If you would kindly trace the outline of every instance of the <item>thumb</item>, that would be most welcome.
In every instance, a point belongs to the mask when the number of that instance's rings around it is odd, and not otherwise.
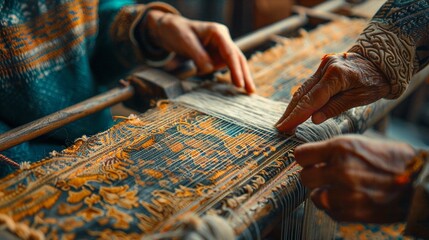
[[[313,123],[318,124],[322,123],[328,119],[337,116],[342,113],[352,108],[367,104],[363,101],[356,101],[356,97],[351,94],[344,93],[340,93],[331,98],[325,105],[312,115],[312,119]]]

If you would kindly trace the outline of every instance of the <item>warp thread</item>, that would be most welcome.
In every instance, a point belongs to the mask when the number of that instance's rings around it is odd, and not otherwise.
[[[308,120],[302,124],[297,127],[295,134],[297,138],[305,142],[314,142],[319,141],[326,140],[335,136],[343,134],[340,126],[335,119],[328,119],[328,120],[318,125],[314,124]]]
[[[322,236],[326,239],[334,239],[337,227],[337,223],[333,220],[323,211],[318,209],[310,199],[305,200],[305,208],[304,212],[306,213],[304,217],[303,227],[304,229],[302,239],[320,239],[320,236]]]
[[[275,101],[255,95],[248,95],[233,93],[225,94],[218,91],[197,90],[193,92],[183,95],[175,99],[175,102],[204,113],[227,121],[241,126],[253,129],[258,129],[269,133],[278,134],[275,124],[285,111],[287,104],[283,102]],[[306,121],[297,128],[295,135],[298,139],[307,142],[311,142],[325,140],[333,137],[342,134],[342,130],[336,120],[330,119],[319,125],[314,124],[310,121]]]
[[[275,101],[255,95],[248,95],[233,93],[226,94],[214,91],[210,92],[206,90],[198,90],[193,92],[183,95],[175,99],[174,101],[193,109],[215,117],[247,128],[256,129],[271,133],[278,133],[274,126],[276,122],[281,116],[285,109],[286,103]]]
[[[12,234],[20,239],[29,240],[44,240],[45,238],[42,232],[39,231],[31,228],[24,224],[20,223],[16,223],[12,218],[7,215],[3,214],[0,214],[0,231],[4,231],[6,230],[7,232]]]

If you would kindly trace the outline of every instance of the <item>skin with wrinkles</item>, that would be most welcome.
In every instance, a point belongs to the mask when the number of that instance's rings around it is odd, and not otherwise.
[[[253,93],[255,88],[246,59],[241,51],[235,44],[231,38],[227,27],[217,23],[190,20],[180,16],[159,11],[151,11],[148,15],[148,24],[151,36],[159,46],[169,51],[175,52],[180,56],[192,59],[196,64],[199,74],[206,74],[227,66],[231,72],[233,85],[240,88],[244,87],[247,93]]]
[[[294,95],[284,114],[278,122],[276,127],[282,132],[293,133],[295,128],[311,116],[314,123],[318,124],[347,110],[354,107],[368,104],[386,96],[390,90],[390,85],[383,75],[372,63],[356,53],[344,53],[342,54],[328,55],[323,58],[321,63],[315,74],[306,81]]]
[[[412,147],[403,143],[371,140],[363,137],[350,135],[335,138],[328,141],[306,144],[295,148],[295,159],[302,166],[301,179],[306,186],[311,189],[311,198],[318,208],[324,209],[334,220],[349,221],[355,221],[371,223],[384,223],[404,220],[408,211],[412,194],[412,182],[398,182],[396,177],[406,173],[408,165],[415,154]]]
[[[379,10],[357,40],[355,45],[345,54],[330,55],[324,58],[315,74],[303,84],[293,97],[291,102],[276,126],[281,132],[293,133],[297,126],[311,117],[314,123],[318,124],[351,108],[372,103],[382,98],[391,99],[398,98],[405,91],[412,76],[429,64],[428,40],[429,36],[429,1],[388,0]],[[312,199],[318,207],[324,210],[336,220],[384,223],[403,220],[408,211],[410,199],[413,193],[411,179],[406,181],[398,180],[402,178],[406,167],[415,154],[410,146],[391,142],[379,142],[355,136],[348,136],[322,142],[302,145],[296,149],[296,160],[303,166],[302,177],[303,183],[312,189]],[[424,206],[413,205],[414,211],[424,210]],[[425,217],[419,216],[413,221],[419,221]],[[418,201],[426,201],[423,196]]]

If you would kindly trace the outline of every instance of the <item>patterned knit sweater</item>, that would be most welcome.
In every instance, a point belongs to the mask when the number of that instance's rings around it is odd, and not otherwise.
[[[116,82],[141,60],[140,52],[136,54],[135,47],[130,39],[130,28],[145,9],[146,5],[132,5],[133,1],[125,0],[0,0],[0,133],[4,132],[72,105],[91,97],[106,89],[108,85]],[[62,148],[84,134],[90,135],[107,129],[112,123],[110,112],[106,110],[68,125],[34,141],[22,144],[0,153],[18,162],[38,160],[46,156],[50,151]],[[11,167],[0,163],[0,177],[11,171]]]

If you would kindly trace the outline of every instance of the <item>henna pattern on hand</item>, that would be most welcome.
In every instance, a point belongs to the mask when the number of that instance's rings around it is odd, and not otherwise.
[[[429,47],[429,0],[410,1],[408,0],[388,0],[380,9],[371,21],[369,25],[360,36],[356,44],[349,51],[361,54],[375,64],[384,74],[389,80],[391,84],[391,89],[390,93],[386,98],[390,99],[399,97],[405,90],[412,76],[424,67],[429,63],[429,55],[428,51]]]
[[[384,27],[379,23],[375,23],[373,22],[366,28],[357,40],[357,44],[348,51],[360,54],[375,64],[384,74],[391,84],[391,89],[389,94],[386,98],[392,99],[400,96],[405,90],[416,68],[414,63],[415,61],[415,45],[411,39],[405,36],[398,37],[398,33],[395,33]]]

